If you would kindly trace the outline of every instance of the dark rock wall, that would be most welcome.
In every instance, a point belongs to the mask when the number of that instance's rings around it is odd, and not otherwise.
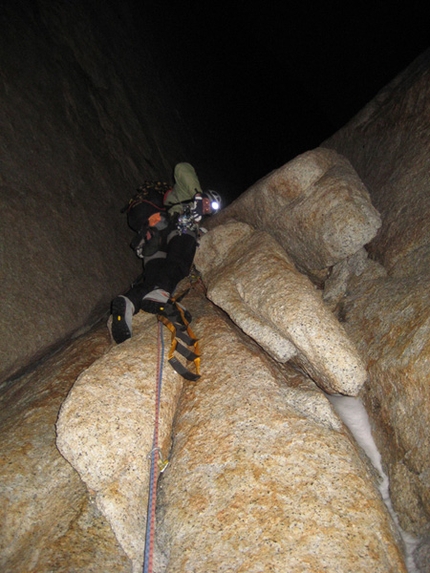
[[[430,126],[430,49],[418,58],[389,84],[353,119],[322,145],[336,149],[351,161],[369,190],[374,204],[382,216],[382,228],[369,248],[372,256],[381,262],[392,275],[403,276],[430,268],[422,259],[429,255],[430,219],[429,138]]]
[[[127,287],[130,280],[140,273],[140,264],[128,246],[131,236],[120,210],[141,180],[155,178],[170,179],[173,164],[181,160],[193,161],[192,149],[193,140],[172,98],[176,91],[155,60],[156,48],[148,38],[134,31],[132,2],[17,0],[4,2],[0,5],[0,204],[1,214],[0,281],[2,296],[2,318],[0,322],[0,381],[13,374],[83,326],[89,324],[108,310],[110,298]]]

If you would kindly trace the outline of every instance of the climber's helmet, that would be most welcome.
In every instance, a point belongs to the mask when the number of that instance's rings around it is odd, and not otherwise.
[[[209,214],[215,213],[216,212],[220,210],[222,205],[222,200],[220,194],[216,191],[212,190],[208,190],[203,194],[207,199],[209,202],[210,206],[210,210]]]

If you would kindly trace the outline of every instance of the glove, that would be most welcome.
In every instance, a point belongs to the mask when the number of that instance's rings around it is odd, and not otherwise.
[[[144,254],[144,248],[146,243],[146,239],[145,236],[142,236],[141,232],[134,237],[130,244],[130,246],[135,252],[138,257],[143,259],[145,255]]]
[[[155,254],[160,249],[162,242],[162,236],[159,231],[156,227],[152,227],[140,232],[132,241],[130,245],[136,253],[139,258],[144,259],[145,257],[149,257]]]

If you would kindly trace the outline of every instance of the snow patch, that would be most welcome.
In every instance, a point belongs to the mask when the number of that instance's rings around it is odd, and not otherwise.
[[[392,505],[389,490],[389,479],[383,469],[381,455],[374,441],[369,420],[366,409],[360,399],[354,397],[335,395],[326,395],[333,406],[338,415],[349,429],[358,444],[364,451],[381,477],[378,487],[384,502],[396,525],[403,540],[405,547],[405,556],[406,564],[409,573],[419,573],[413,558],[413,553],[420,540],[402,529],[399,523],[398,517]]]

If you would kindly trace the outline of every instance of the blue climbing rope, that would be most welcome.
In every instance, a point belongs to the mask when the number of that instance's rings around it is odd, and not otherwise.
[[[158,445],[159,421],[160,403],[163,373],[164,353],[163,325],[159,320],[158,327],[157,386],[155,405],[155,419],[154,428],[152,449],[149,456],[151,461],[149,487],[147,518],[146,528],[143,573],[152,573],[155,531],[155,521],[156,499],[160,449]]]

